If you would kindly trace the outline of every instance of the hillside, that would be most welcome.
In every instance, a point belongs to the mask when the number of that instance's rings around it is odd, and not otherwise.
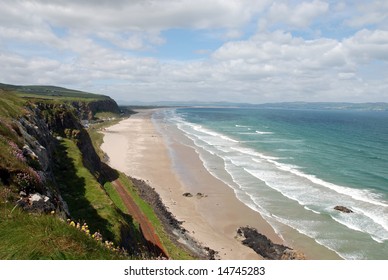
[[[4,90],[12,91],[19,96],[32,98],[34,97],[47,99],[66,100],[80,100],[84,99],[89,100],[106,100],[111,98],[103,95],[94,94],[76,90],[53,86],[39,86],[35,85],[25,86],[21,86],[5,84],[0,83],[0,88]]]
[[[2,206],[0,213],[0,259],[120,259],[133,258],[137,259],[172,258],[188,259],[192,257],[183,249],[172,242],[149,204],[140,199],[132,182],[125,176],[112,169],[101,161],[102,154],[98,149],[101,138],[98,129],[120,117],[120,111],[115,101],[108,97],[54,87],[29,86],[23,87],[0,84],[0,202]],[[144,226],[138,217],[152,222],[151,230],[155,231],[155,242],[143,234]],[[136,217],[125,206],[123,195],[138,208]],[[59,98],[54,98],[53,94],[58,94]],[[121,193],[117,193],[119,184]]]

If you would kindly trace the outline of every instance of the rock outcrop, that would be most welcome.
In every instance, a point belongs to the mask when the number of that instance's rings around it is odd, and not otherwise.
[[[72,102],[71,104],[77,111],[77,113],[80,119],[85,119],[90,120],[94,119],[94,115],[99,112],[109,112],[119,114],[120,110],[116,102],[112,99],[108,97],[105,98],[107,99],[98,100],[90,102],[79,101],[77,102]]]
[[[0,172],[1,184],[17,186],[18,194],[23,193],[19,197],[18,205],[25,210],[35,212],[48,212],[55,211],[58,215],[69,216],[68,208],[60,193],[54,174],[55,155],[62,138],[73,138],[82,154],[85,167],[97,174],[101,173],[101,162],[95,151],[88,133],[81,124],[80,115],[92,115],[101,110],[108,110],[113,113],[120,112],[117,105],[112,99],[83,102],[77,102],[73,104],[64,102],[29,101],[23,108],[24,112],[17,118],[2,123],[0,127],[5,127],[0,136],[9,146],[12,154],[8,156],[10,160],[14,156],[15,164],[2,165]],[[37,199],[39,195],[45,199]]]
[[[346,213],[352,213],[354,212],[350,209],[344,206],[335,206],[334,209],[341,212]]]
[[[236,238],[240,240],[245,245],[251,248],[258,254],[266,259],[277,260],[301,260],[306,258],[303,254],[283,245],[274,243],[264,235],[259,233],[256,229],[248,226],[245,227],[241,227],[237,230],[237,234]]]

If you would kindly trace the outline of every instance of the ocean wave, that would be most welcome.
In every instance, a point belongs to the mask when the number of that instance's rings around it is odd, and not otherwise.
[[[255,132],[260,135],[264,135],[275,134],[273,132],[261,131],[256,130]]]

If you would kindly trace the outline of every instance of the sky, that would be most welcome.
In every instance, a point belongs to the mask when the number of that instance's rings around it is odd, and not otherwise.
[[[220,101],[257,103],[295,101],[322,102],[388,102],[388,0],[378,0],[223,0],[33,0],[29,1],[11,0],[0,0],[0,82],[21,85],[53,85],[108,95],[120,102],[144,101]]]

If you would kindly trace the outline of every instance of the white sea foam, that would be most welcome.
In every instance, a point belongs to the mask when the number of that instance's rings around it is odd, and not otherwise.
[[[257,133],[255,132],[238,132],[239,135],[257,135]]]
[[[256,133],[260,135],[264,135],[273,134],[273,132],[261,131],[256,130]]]
[[[367,190],[363,190],[355,189],[338,185],[328,182],[318,178],[314,175],[306,174],[300,171],[301,168],[298,166],[278,162],[281,158],[269,156],[257,152],[250,148],[232,147],[232,149],[245,154],[258,157],[261,159],[264,159],[271,163],[279,169],[288,172],[292,173],[297,176],[307,179],[313,183],[333,190],[338,193],[350,196],[354,199],[385,207],[388,207],[388,204],[382,201],[378,200],[379,196]],[[258,163],[262,163],[256,159],[252,159]]]
[[[316,214],[321,214],[321,212],[317,211],[314,210],[306,206],[304,206],[304,210],[305,209],[309,211],[311,211]]]

